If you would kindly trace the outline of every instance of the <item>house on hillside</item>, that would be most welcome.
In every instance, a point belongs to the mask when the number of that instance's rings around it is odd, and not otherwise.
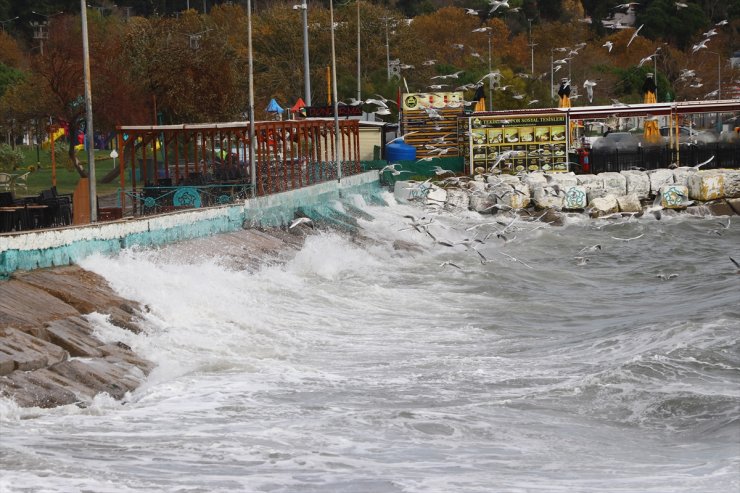
[[[626,3],[613,7],[610,14],[606,19],[602,20],[604,27],[612,29],[623,29],[631,27],[634,27],[636,20],[636,10],[640,4],[636,2]]]

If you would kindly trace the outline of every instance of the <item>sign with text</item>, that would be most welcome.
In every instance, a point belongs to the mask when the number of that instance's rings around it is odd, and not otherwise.
[[[474,116],[465,118],[467,124],[464,129],[469,137],[469,156],[472,170],[479,166],[489,171],[495,168],[505,172],[517,173],[527,171],[568,172],[568,136],[566,115],[561,113],[514,116]]]
[[[333,106],[313,106],[309,107],[305,107],[307,117],[322,118],[330,118],[334,116],[334,111]],[[360,105],[355,106],[345,105],[339,105],[337,111],[339,117],[362,116],[362,109]]]

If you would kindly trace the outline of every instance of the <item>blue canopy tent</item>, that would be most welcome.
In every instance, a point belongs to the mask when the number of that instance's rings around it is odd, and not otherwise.
[[[275,114],[276,117],[279,118],[285,110],[278,104],[274,98],[272,98],[268,104],[268,105],[265,110],[266,112]]]

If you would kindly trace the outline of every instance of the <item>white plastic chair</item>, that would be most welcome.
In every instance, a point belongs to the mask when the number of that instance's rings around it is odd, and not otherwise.
[[[0,173],[0,190],[10,191],[13,183],[13,176],[7,173]]]
[[[28,192],[27,185],[27,180],[30,172],[26,172],[13,178],[12,185],[13,191],[20,187],[25,191]]]

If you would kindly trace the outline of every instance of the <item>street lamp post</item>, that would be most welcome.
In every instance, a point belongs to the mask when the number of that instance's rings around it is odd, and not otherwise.
[[[491,74],[492,70],[492,29],[488,29],[488,73]],[[493,78],[489,76],[489,111],[492,111],[493,107],[492,106],[493,82]]]
[[[389,40],[388,21],[388,17],[384,17],[383,19],[385,23],[385,34],[386,52],[387,74],[387,80],[390,81],[391,77],[390,59],[389,48]]]
[[[531,28],[532,19],[528,17],[529,31],[529,46],[531,50],[531,75],[534,75],[534,46],[537,46],[533,43],[532,39]]]
[[[338,96],[336,70],[335,34],[333,0],[330,0],[330,12],[331,34],[331,48],[332,70],[332,98],[334,121],[334,143],[337,172],[337,181],[341,182],[342,175],[341,160],[339,154],[340,139],[338,115]]]
[[[305,0],[302,4],[293,6],[293,10],[302,10],[303,32],[303,45],[304,67],[304,97],[306,106],[312,106],[311,97],[310,68],[309,57],[308,32],[308,21],[307,4]]]
[[[357,0],[357,65],[357,100],[360,101],[362,100],[361,93],[361,43],[360,4],[360,0]]]
[[[257,189],[255,151],[255,143],[254,114],[254,88],[253,65],[252,28],[252,11],[251,0],[247,0],[247,20],[248,28],[247,32],[248,38],[248,76],[249,98],[248,107],[249,129],[249,156],[252,193],[252,197],[256,197]]]
[[[90,222],[97,222],[97,201],[95,163],[93,118],[91,88],[91,80],[87,18],[87,6],[85,0],[80,0],[81,12],[83,51],[84,93],[86,112],[86,132],[88,163],[88,168],[90,215]]]
[[[3,32],[5,32],[5,28],[4,27],[5,23],[9,23],[19,19],[19,15],[15,17],[10,19],[4,20],[0,20],[0,27]]]

